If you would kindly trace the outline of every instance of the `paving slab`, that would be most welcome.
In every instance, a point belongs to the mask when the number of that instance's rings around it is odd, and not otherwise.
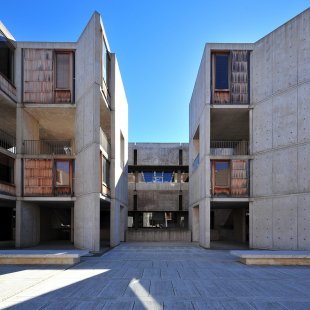
[[[310,309],[310,267],[304,266],[257,266],[240,264],[228,250],[208,250],[192,244],[164,244],[124,243],[101,256],[95,257],[84,257],[82,261],[72,266],[50,265],[0,265],[0,309],[11,307],[15,309],[117,309],[123,310],[130,309],[249,309]]]

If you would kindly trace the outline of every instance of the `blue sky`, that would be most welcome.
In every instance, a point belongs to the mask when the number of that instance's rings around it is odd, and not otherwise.
[[[0,18],[18,41],[76,41],[95,9],[101,14],[111,49],[117,54],[129,105],[129,141],[134,142],[188,142],[188,107],[205,42],[254,42],[309,7],[310,1],[301,0],[295,1],[272,0],[248,1],[240,0],[228,1],[200,0],[57,0],[51,1],[19,0],[0,0]]]

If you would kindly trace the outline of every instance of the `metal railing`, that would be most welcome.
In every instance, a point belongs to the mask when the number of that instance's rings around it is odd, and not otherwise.
[[[16,141],[15,137],[9,134],[2,130],[0,130],[0,148],[6,149],[8,151],[12,153],[16,154]]]
[[[64,155],[71,156],[75,153],[74,152],[72,144],[70,140],[24,140],[23,145],[23,154],[32,155]]]
[[[110,155],[110,152],[111,148],[110,144],[106,135],[102,129],[101,127],[100,129],[100,144],[104,150],[105,150],[108,155]]]
[[[210,144],[210,154],[213,155],[221,155],[225,156],[238,155],[249,155],[249,142],[247,141],[211,141]]]
[[[198,154],[194,160],[192,166],[194,172],[198,167],[200,162],[200,155],[198,152]]]

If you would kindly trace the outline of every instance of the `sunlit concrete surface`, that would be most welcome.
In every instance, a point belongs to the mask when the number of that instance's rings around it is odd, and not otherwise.
[[[82,262],[66,269],[59,266],[0,266],[0,309],[12,307],[18,309],[123,309],[266,309],[310,309],[310,268],[299,266],[247,266],[240,263],[226,250],[207,250],[192,244],[134,243],[126,243],[117,247],[100,257],[91,257],[83,258]]]

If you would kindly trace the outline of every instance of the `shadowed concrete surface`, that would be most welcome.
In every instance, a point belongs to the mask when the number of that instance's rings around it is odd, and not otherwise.
[[[248,266],[241,264],[226,250],[207,250],[192,244],[168,243],[126,243],[119,246],[99,257],[84,257],[82,262],[69,268],[58,266],[0,266],[0,308],[27,309],[162,309],[288,309],[310,309],[310,268],[297,266]]]

